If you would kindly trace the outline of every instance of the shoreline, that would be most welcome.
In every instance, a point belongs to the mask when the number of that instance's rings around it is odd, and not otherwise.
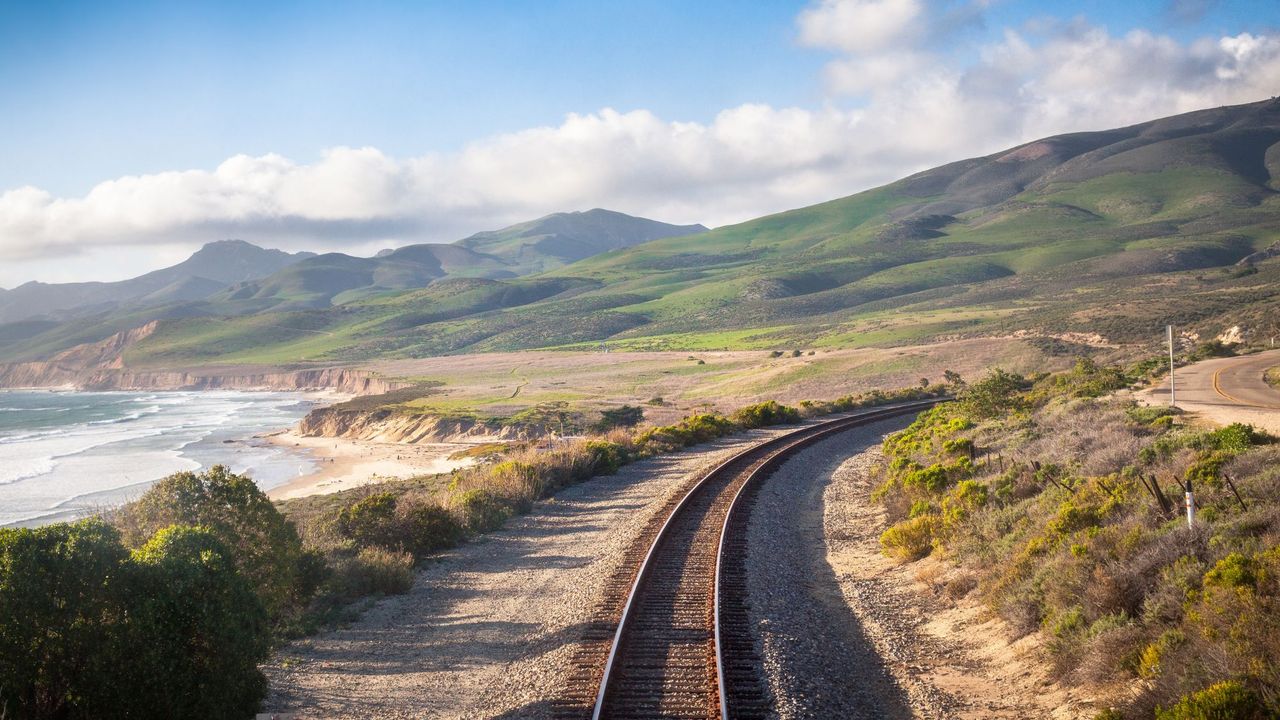
[[[236,390],[190,391],[88,391],[46,387],[24,390],[5,388],[0,394],[0,482],[0,526],[37,527],[58,522],[67,522],[107,511],[137,499],[154,483],[174,473],[223,465],[250,476],[264,489],[290,482],[301,471],[310,471],[314,461],[306,454],[265,442],[261,436],[295,424],[310,410],[340,401],[345,395],[331,391],[252,391]]]
[[[315,467],[313,472],[299,476],[265,491],[270,499],[279,501],[338,492],[382,481],[445,473],[475,464],[475,458],[449,459],[452,454],[478,443],[428,443],[410,444],[388,443],[344,438],[303,436],[294,428],[254,436],[276,446],[309,456]]]

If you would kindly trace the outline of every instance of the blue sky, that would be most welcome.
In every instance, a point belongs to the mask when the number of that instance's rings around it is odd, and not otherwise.
[[[442,240],[550,211],[603,205],[677,221],[719,224],[842,195],[939,162],[985,152],[1047,133],[1136,121],[1209,103],[1258,99],[1273,80],[1280,2],[1060,2],[881,0],[614,3],[545,0],[541,2],[195,3],[36,2],[0,4],[0,193],[0,287],[27,277],[70,280],[93,273],[130,274],[133,261],[103,269],[102,253],[169,260],[225,233],[286,247],[334,245],[354,252],[423,238]],[[981,115],[986,104],[1010,108],[994,120],[966,121],[953,143],[929,137],[899,148],[891,112],[920,112],[926,79],[955,94],[994,74],[1010,56],[1020,65],[1017,92],[997,99],[957,94],[947,107]],[[407,182],[434,199],[455,191],[464,198],[423,204],[379,195],[338,213],[302,206],[286,191],[262,190],[253,179],[311,172],[400,186]],[[1190,70],[1152,80],[1128,75],[1153,58],[1170,66],[1231,65],[1232,81],[1215,84]],[[1097,92],[1077,88],[1051,67],[1113,52],[1113,65],[1100,68]],[[538,184],[543,167],[568,165],[575,161],[576,175],[555,176],[558,193],[524,194],[507,183]],[[645,150],[667,164],[649,168],[637,157],[615,175],[602,176],[598,165],[613,165],[618,152],[650,147],[659,133],[669,138]],[[787,138],[779,147],[811,161],[785,166],[762,154],[779,132]],[[215,172],[227,159],[241,156],[272,159],[229,175]],[[202,209],[244,193],[257,199],[200,215]],[[1054,115],[1045,97],[1067,96],[1072,113]],[[685,204],[660,197],[663,183],[696,199]],[[321,190],[345,201],[363,191],[329,184]],[[834,164],[846,169],[815,181],[813,171]],[[707,171],[708,157],[735,171],[727,175]],[[177,170],[209,174],[163,184]],[[482,173],[509,156],[528,160]],[[145,182],[122,188],[117,179],[141,175]],[[333,151],[352,162],[327,169]],[[569,113],[600,121],[573,127]],[[168,214],[155,209],[176,202],[186,209]],[[1106,93],[1114,93],[1121,109],[1106,108]],[[343,148],[370,150],[359,157],[343,155]],[[685,123],[703,134],[697,148]],[[840,139],[841,127],[859,140]]]

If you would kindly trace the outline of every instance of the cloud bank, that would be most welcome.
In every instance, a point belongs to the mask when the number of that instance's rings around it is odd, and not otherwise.
[[[0,193],[0,260],[19,262],[123,245],[194,243],[233,236],[280,246],[362,247],[371,242],[444,241],[559,210],[605,207],[673,222],[719,225],[849,194],[943,162],[980,155],[1050,134],[1119,126],[1195,109],[1263,99],[1280,89],[1280,37],[1243,34],[1183,42],[1142,30],[1116,35],[1084,21],[1042,20],[1023,28],[1005,28],[995,42],[957,52],[965,28],[982,26],[982,4],[931,4],[921,0],[821,0],[803,11],[795,22],[798,43],[832,55],[824,70],[829,99],[820,108],[779,108],[753,103],[724,110],[708,123],[682,122],[639,110],[570,114],[559,124],[480,139],[454,153],[395,159],[372,147],[334,147],[309,164],[274,155],[231,157],[215,168],[123,177],[100,183],[83,197],[58,197],[29,186]]]

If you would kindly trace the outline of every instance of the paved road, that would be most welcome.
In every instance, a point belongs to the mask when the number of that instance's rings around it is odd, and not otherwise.
[[[1203,361],[1177,370],[1176,377],[1176,402],[1179,407],[1219,423],[1243,422],[1267,429],[1274,433],[1280,433],[1280,391],[1267,385],[1262,376],[1267,368],[1280,366],[1280,349],[1251,355]],[[1167,381],[1146,394],[1148,402],[1155,404],[1169,402],[1169,386]]]

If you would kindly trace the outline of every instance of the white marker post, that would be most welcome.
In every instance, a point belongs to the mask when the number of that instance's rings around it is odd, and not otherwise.
[[[1188,527],[1193,527],[1195,516],[1195,503],[1191,481],[1188,477],[1186,485],[1185,499],[1186,509],[1186,514]]]
[[[1175,381],[1174,346],[1172,329],[1172,325],[1167,325],[1170,371],[1170,407],[1176,406],[1175,397]]]

